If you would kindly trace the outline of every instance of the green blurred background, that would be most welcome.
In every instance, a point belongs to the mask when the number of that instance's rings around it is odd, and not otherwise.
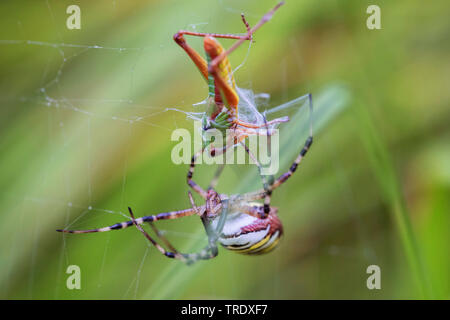
[[[148,1],[2,1],[0,5],[0,106],[0,298],[7,299],[204,299],[389,299],[450,298],[450,217],[450,121],[449,1],[389,1],[288,0],[269,23],[257,32],[252,47],[243,46],[229,58],[234,67],[246,60],[235,76],[239,86],[271,94],[272,107],[310,92],[317,98],[331,86],[344,86],[348,94],[347,104],[316,135],[315,144],[296,175],[273,195],[272,204],[278,207],[286,229],[279,249],[265,256],[253,257],[237,255],[222,249],[216,259],[189,266],[164,258],[134,229],[98,234],[65,236],[54,231],[59,227],[84,228],[99,227],[126,220],[126,206],[132,206],[137,216],[189,207],[185,177],[188,165],[175,165],[170,161],[172,129],[193,127],[183,114],[165,108],[193,111],[193,104],[206,98],[207,86],[183,51],[173,42],[172,35],[179,29],[225,33],[244,32],[239,13],[244,12],[252,25],[277,2],[256,0]],[[204,245],[205,235],[198,217],[157,223],[180,251],[194,251]],[[242,171],[255,168],[228,168],[218,190],[229,193],[243,190]],[[66,29],[66,7],[77,3],[81,9],[81,30]],[[382,30],[368,30],[366,7],[371,4],[380,5]],[[74,264],[81,267],[81,290],[66,289],[67,267]],[[374,264],[381,267],[381,290],[366,289],[367,267]],[[206,186],[213,170],[202,166],[196,172],[197,181]],[[291,162],[299,147],[295,145],[282,156]],[[190,43],[201,52],[201,39],[189,39]],[[256,170],[248,174],[257,182]],[[233,42],[224,40],[226,48]]]

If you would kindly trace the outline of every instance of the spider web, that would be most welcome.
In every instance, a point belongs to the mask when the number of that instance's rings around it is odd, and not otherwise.
[[[0,39],[0,46],[10,60],[15,53],[42,57],[33,72],[40,76],[39,86],[28,85],[25,72],[18,62],[12,66],[17,69],[12,77],[23,76],[24,90],[2,82],[0,98],[3,108],[2,124],[5,134],[2,143],[6,152],[2,157],[2,163],[17,174],[2,196],[5,212],[15,213],[2,216],[1,284],[3,297],[9,297],[14,288],[21,298],[42,297],[35,285],[40,270],[46,268],[37,262],[50,244],[44,236],[62,224],[65,229],[109,225],[104,221],[124,221],[130,219],[124,208],[134,203],[130,198],[129,181],[136,178],[133,173],[138,165],[159,152],[167,154],[167,146],[172,130],[181,127],[192,127],[192,119],[185,112],[196,112],[196,91],[190,99],[174,94],[173,102],[167,104],[145,94],[145,86],[160,86],[165,91],[172,80],[158,79],[144,82],[147,73],[163,75],[162,66],[169,70],[172,63],[191,66],[187,59],[178,61],[171,55],[163,57],[169,51],[182,51],[174,45],[168,46],[170,39],[137,47],[114,45],[68,43],[63,41],[63,36],[57,31],[56,42],[30,39]],[[154,297],[169,297],[169,293],[158,291],[162,283],[182,281],[198,272],[202,266],[184,270],[181,264],[174,264],[144,291],[141,278],[149,266],[150,257],[160,257],[155,248],[146,246],[139,260],[130,263],[131,274],[125,281],[123,298]],[[260,110],[248,110],[248,116],[256,115],[268,108],[268,116],[282,112],[294,117],[284,129],[288,137],[306,136],[309,126],[308,109],[303,107],[305,100],[295,98],[280,107],[271,109],[267,93],[255,94],[250,90],[242,93],[264,109]],[[43,297],[54,298],[67,297],[63,291],[66,266],[77,263],[72,259],[77,249],[74,244],[78,239],[55,235],[60,243],[58,252],[54,255],[58,261],[54,275],[46,281],[55,284],[53,294],[45,293]],[[325,88],[316,104],[314,127],[316,133],[342,109],[345,100],[342,87]],[[113,258],[117,242],[109,234],[102,237],[103,244],[99,246],[95,281],[100,292],[107,275],[114,271]],[[190,231],[168,227],[165,223],[162,231],[169,237],[182,239],[185,249],[200,248],[206,237],[195,228]],[[292,160],[304,139],[282,143],[282,169]],[[237,188],[235,192],[244,192],[258,185],[258,176],[249,171],[244,183]],[[176,27],[205,32],[210,24],[197,17],[193,23]],[[46,1],[48,18],[55,26],[61,18],[55,12],[54,3]],[[230,279],[239,274],[235,265],[227,260]],[[26,274],[26,288],[17,288],[18,274]],[[243,68],[251,51],[250,45],[235,72]],[[156,182],[149,183],[147,193],[159,193]],[[11,173],[2,175],[2,186],[12,177]],[[26,130],[14,121],[25,117]],[[169,203],[159,211],[175,210]],[[114,74],[107,69],[111,63],[115,64]],[[104,187],[99,191],[99,184],[113,186],[110,190]],[[206,87],[199,79],[198,92]],[[32,159],[29,167],[21,156]],[[227,6],[230,16],[236,9]],[[283,101],[289,101],[288,95],[283,93]],[[90,237],[81,247],[85,249]],[[250,18],[260,14],[249,13]],[[328,103],[334,106],[324,110]],[[139,159],[130,159],[130,153]],[[158,208],[151,209],[152,213],[158,212]],[[286,81],[286,73],[280,77]],[[110,158],[117,159],[111,164]],[[113,1],[114,8],[119,4]]]

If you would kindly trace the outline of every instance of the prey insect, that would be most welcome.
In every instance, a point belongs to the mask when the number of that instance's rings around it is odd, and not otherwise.
[[[269,127],[285,122],[290,121],[288,117],[277,118],[267,122],[265,118],[259,122],[251,121],[245,121],[241,119],[238,110],[240,98],[228,57],[230,54],[246,41],[253,41],[253,34],[262,26],[271,19],[277,9],[285,3],[281,1],[271,10],[252,28],[246,20],[244,14],[240,14],[247,31],[245,35],[206,33],[195,32],[184,30],[178,31],[174,36],[175,41],[189,56],[201,73],[208,84],[207,110],[202,118],[202,128],[204,132],[210,129],[217,129],[223,131],[229,129],[233,134],[230,136],[231,140],[225,142],[226,148],[222,151],[225,152],[229,148],[244,140],[248,135],[254,135],[271,134]],[[203,37],[206,60],[186,42],[184,35]],[[226,51],[218,41],[217,38],[228,39],[233,39],[238,40]],[[218,154],[211,146],[211,155],[216,155]],[[212,142],[207,141],[205,147]],[[264,128],[267,130],[258,130]]]

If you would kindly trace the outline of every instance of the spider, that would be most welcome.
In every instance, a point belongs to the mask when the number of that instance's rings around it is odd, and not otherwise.
[[[57,229],[58,232],[78,234],[87,233],[103,232],[123,229],[134,225],[164,256],[180,260],[189,264],[199,260],[206,260],[216,257],[218,253],[217,242],[227,249],[244,254],[253,255],[262,254],[272,251],[277,245],[283,233],[282,224],[278,216],[278,209],[270,206],[272,192],[293,175],[301,161],[311,146],[313,141],[311,125],[309,136],[299,154],[289,169],[275,180],[271,179],[268,184],[263,176],[264,188],[260,190],[243,194],[227,195],[218,193],[215,188],[225,165],[220,166],[206,190],[193,181],[193,177],[197,157],[206,150],[206,145],[191,158],[191,163],[187,175],[187,184],[204,199],[205,205],[196,206],[190,189],[187,193],[192,207],[183,210],[167,212],[136,218],[129,207],[131,220],[106,227],[87,230],[77,230]],[[279,118],[268,122],[264,120],[263,124],[250,123],[239,120],[237,110],[239,99],[227,55],[233,51],[246,40],[252,41],[252,34],[271,18],[274,13],[284,2],[280,2],[259,21],[254,27],[250,28],[243,14],[242,19],[247,28],[246,36],[216,34],[181,31],[175,34],[174,39],[188,54],[208,82],[210,107],[209,118],[203,117],[203,127],[205,131],[213,128],[223,130],[230,128],[236,132],[235,138],[244,146],[247,153],[252,156],[249,150],[242,141],[250,134],[261,134],[254,129],[266,128],[265,133],[270,136],[269,125],[287,121],[287,118]],[[208,237],[208,245],[198,253],[179,253],[153,224],[154,221],[180,218],[194,215],[199,215]],[[208,63],[199,54],[186,44],[183,35],[203,36]],[[143,223],[149,223],[154,232],[166,246],[168,250],[163,247],[142,228]],[[226,51],[214,38],[239,39],[236,43]],[[308,93],[309,105],[312,112],[312,98]],[[225,152],[231,145],[225,145],[219,152]],[[226,100],[228,107],[223,104],[222,93]],[[216,149],[211,149],[211,155],[217,155]],[[255,162],[261,174],[261,166],[256,160]],[[256,202],[263,199],[263,203]]]
[[[232,134],[229,138],[230,140],[225,143],[227,147],[222,150],[224,153],[229,148],[244,140],[249,135],[260,135],[262,134],[258,129],[265,127],[270,135],[269,125],[270,126],[289,121],[288,117],[279,118],[269,121],[263,119],[259,119],[259,123],[247,122],[239,119],[238,107],[240,98],[235,82],[230,63],[228,59],[229,54],[235,50],[247,40],[253,41],[253,34],[263,25],[270,20],[278,8],[285,3],[282,1],[266,14],[262,18],[252,29],[245,18],[244,14],[241,14],[242,20],[246,27],[247,33],[243,35],[208,33],[204,33],[181,30],[176,33],[173,37],[175,41],[189,56],[201,73],[207,82],[209,90],[207,101],[207,110],[202,119],[202,128],[204,132],[210,129],[217,129],[223,131],[230,129]],[[184,35],[195,36],[204,38],[204,48],[206,55],[206,60],[190,46],[186,42]],[[229,39],[234,39],[238,40],[226,51],[216,39],[218,38]],[[217,155],[221,152],[211,148],[211,155]],[[211,142],[207,142],[206,147]]]
[[[87,230],[75,230],[57,229],[58,232],[77,234],[86,233],[104,232],[114,230],[120,230],[134,225],[162,254],[169,258],[174,258],[190,264],[200,260],[212,259],[218,255],[217,241],[226,249],[239,253],[250,255],[258,255],[272,251],[277,245],[283,233],[283,227],[278,215],[278,208],[269,206],[272,192],[292,176],[313,143],[312,130],[302,149],[288,171],[281,175],[266,188],[256,191],[243,194],[228,195],[217,193],[215,188],[223,167],[219,168],[206,191],[193,180],[195,166],[196,154],[192,157],[187,176],[188,185],[205,200],[205,204],[200,206],[195,204],[191,191],[187,193],[192,207],[183,210],[167,212],[136,218],[130,208],[128,208],[132,220],[119,223],[106,227]],[[199,215],[208,237],[208,245],[198,253],[179,253],[153,224],[154,221],[180,218],[194,215]],[[169,250],[165,249],[143,229],[141,225],[148,222],[155,233],[165,244]],[[265,199],[263,204],[255,201]]]

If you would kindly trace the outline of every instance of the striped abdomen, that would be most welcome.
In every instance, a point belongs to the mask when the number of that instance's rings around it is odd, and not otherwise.
[[[232,214],[228,217],[221,235],[218,240],[225,248],[239,253],[252,255],[255,254],[263,254],[272,251],[277,245],[282,235],[283,231],[281,222],[277,216],[275,208],[271,208],[269,215],[266,219],[260,219],[244,213],[236,213]]]

